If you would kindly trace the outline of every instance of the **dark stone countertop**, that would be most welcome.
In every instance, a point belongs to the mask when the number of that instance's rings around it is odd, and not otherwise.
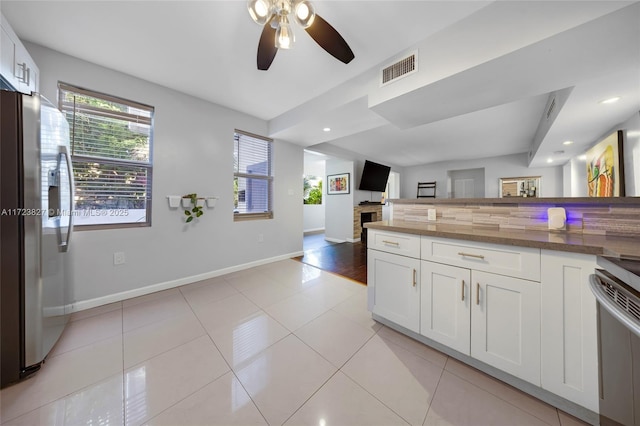
[[[494,227],[472,226],[431,223],[424,223],[394,220],[365,223],[365,228],[382,230],[412,234],[465,240],[553,250],[578,253],[619,257],[640,258],[640,238],[634,237],[596,235],[558,231],[505,230]]]

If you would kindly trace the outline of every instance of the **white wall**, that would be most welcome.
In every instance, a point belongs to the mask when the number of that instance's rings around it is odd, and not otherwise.
[[[587,178],[586,161],[577,157],[574,157],[563,166],[563,197],[588,197]]]
[[[47,49],[37,45],[27,44],[27,48],[40,68],[40,85],[42,94],[56,103],[58,80],[155,106],[154,124],[152,208],[152,227],[75,232],[72,241],[72,254],[74,298],[82,308],[214,275],[271,259],[299,255],[302,250],[302,191],[303,151],[301,147],[276,140],[274,146],[274,219],[238,222],[233,221],[233,133],[235,128],[257,134],[267,134],[267,123],[257,118]],[[215,209],[207,209],[197,223],[185,224],[181,211],[169,209],[166,196],[186,194],[191,192],[220,196]],[[113,266],[113,253],[117,251],[125,252],[126,264]],[[258,243],[259,234],[263,236],[264,242]]]
[[[640,112],[634,114],[619,127],[625,131],[624,140],[623,152],[624,158],[625,190],[626,196],[640,196]]]
[[[483,168],[479,169],[453,170],[449,170],[448,175],[449,181],[448,196],[458,198],[485,198],[485,172]],[[461,196],[455,194],[455,180],[466,180],[468,179],[473,180],[473,194],[469,196]]]
[[[350,173],[350,189],[349,194],[343,194],[325,195],[325,240],[337,242],[353,241],[353,219],[354,197],[354,163],[351,161],[336,159],[328,159],[325,164],[325,173],[324,183],[325,189],[328,185],[326,176],[335,174]]]
[[[527,168],[527,153],[522,153],[504,156],[462,161],[450,161],[405,168],[402,184],[401,198],[416,198],[417,181],[437,181],[437,198],[448,198],[447,187],[448,171],[465,169],[484,168],[485,172],[485,198],[499,198],[499,178],[504,177],[541,176],[541,197],[557,197],[562,196],[562,166],[535,168]]]
[[[325,205],[326,189],[322,188],[325,193],[323,196],[323,204],[303,204],[303,228],[304,232],[320,231],[325,229]]]
[[[353,152],[328,143],[322,143],[308,148],[325,154],[332,158],[353,162],[354,173],[352,176],[352,191],[354,195],[353,200],[354,206],[363,201],[367,201],[380,202],[382,194],[382,192],[372,191],[364,191],[358,190],[365,162],[367,159],[391,167],[391,171],[397,173],[401,178],[404,168],[376,158],[366,157],[358,153]],[[329,214],[328,210],[326,213]]]

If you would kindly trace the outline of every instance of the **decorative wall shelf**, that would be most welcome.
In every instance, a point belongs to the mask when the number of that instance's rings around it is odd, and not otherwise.
[[[188,208],[192,207],[192,201],[188,198],[183,198],[183,196],[175,195],[168,195],[167,197],[170,208],[177,208],[181,206],[184,208]],[[219,198],[218,196],[204,196],[198,197],[197,204],[198,206],[203,207],[206,205],[209,208],[214,208]]]

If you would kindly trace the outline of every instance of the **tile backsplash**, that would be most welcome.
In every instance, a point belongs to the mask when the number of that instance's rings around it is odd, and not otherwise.
[[[392,202],[392,216],[394,220],[402,220],[412,222],[427,222],[427,209],[436,209],[436,223],[508,229],[547,231],[547,208],[552,207],[564,207],[567,215],[567,232],[604,235],[640,236],[640,200],[635,199],[628,204],[607,204],[601,201],[592,204],[571,202],[567,203],[557,202],[544,203],[539,200],[534,203],[519,202],[515,203],[495,203],[490,201],[484,202],[480,199],[462,203],[458,201],[450,204],[444,200],[433,203],[428,203]]]

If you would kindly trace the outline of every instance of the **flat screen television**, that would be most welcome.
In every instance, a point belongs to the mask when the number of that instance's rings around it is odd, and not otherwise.
[[[391,168],[388,166],[383,165],[367,160],[366,159],[358,190],[366,190],[370,191],[383,192],[385,191],[388,178]]]

